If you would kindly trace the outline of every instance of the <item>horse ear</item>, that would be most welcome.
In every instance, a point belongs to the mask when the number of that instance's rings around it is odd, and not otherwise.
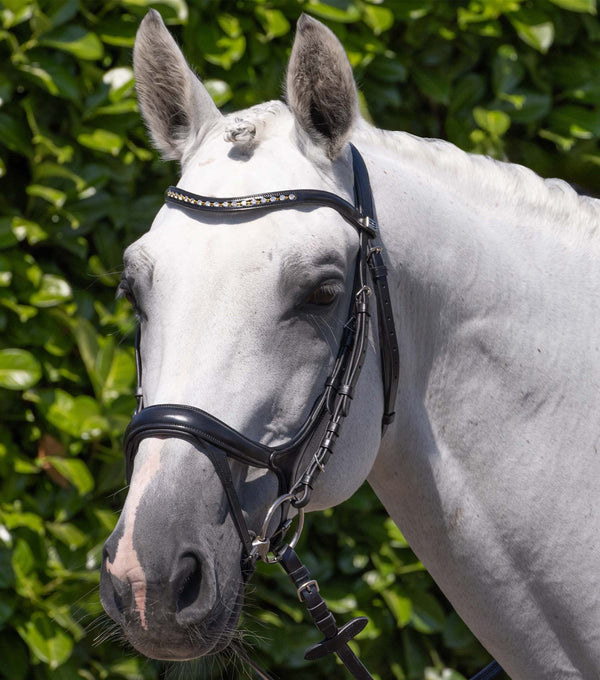
[[[184,150],[191,140],[221,117],[221,115],[206,89],[192,71],[157,11],[151,9],[141,23],[136,36],[133,61],[139,103],[142,114],[155,145],[165,160],[181,160]]]
[[[351,67],[343,47],[331,30],[306,14],[302,14],[297,24],[297,30],[288,67],[286,83],[287,100],[297,122],[315,143],[325,148],[327,155],[332,159],[336,157],[348,139],[358,112],[358,95]]]

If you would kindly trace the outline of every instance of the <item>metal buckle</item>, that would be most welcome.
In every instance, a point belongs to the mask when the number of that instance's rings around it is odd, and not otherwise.
[[[378,231],[378,227],[377,223],[375,219],[367,215],[368,216],[364,216],[360,219],[360,223],[362,227],[367,233],[370,238],[376,237]]]
[[[304,590],[310,589],[313,585],[315,587],[317,592],[320,592],[319,586],[316,580],[312,579],[312,580],[307,581],[302,584],[298,587],[297,592],[298,598],[300,602],[304,602],[302,597],[301,594]]]
[[[270,549],[270,540],[257,537],[252,540],[252,549],[250,554],[250,558],[253,563],[256,559],[260,559],[267,562],[269,549]]]

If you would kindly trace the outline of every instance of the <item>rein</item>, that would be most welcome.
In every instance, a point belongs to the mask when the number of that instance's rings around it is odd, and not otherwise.
[[[191,443],[210,459],[222,483],[243,548],[242,571],[245,581],[251,577],[258,558],[268,563],[280,562],[296,587],[299,600],[303,602],[324,639],[307,650],[305,659],[316,659],[334,652],[356,680],[374,680],[348,644],[367,624],[367,617],[358,617],[340,627],[320,594],[318,585],[294,551],[303,527],[303,514],[317,479],[332,455],[344,421],[348,414],[367,351],[371,294],[375,294],[384,401],[382,435],[394,418],[394,405],[399,379],[399,351],[385,266],[367,168],[357,149],[350,144],[354,174],[354,205],[335,194],[318,190],[289,190],[229,198],[204,197],[172,186],[166,190],[165,201],[178,208],[209,213],[229,213],[286,209],[309,205],[334,209],[358,231],[359,240],[350,310],[332,372],[303,425],[292,439],[284,445],[273,447],[251,440],[208,413],[192,406],[177,404],[144,405],[142,383],[141,330],[136,333],[137,406],[124,438],[127,482],[131,480],[135,458],[140,442],[147,437],[180,438]],[[279,495],[268,510],[259,534],[249,531],[231,473],[228,458],[272,472],[278,479]],[[288,517],[291,507],[297,511],[298,523],[292,538],[285,543],[284,538],[293,521]],[[269,680],[269,676],[244,655],[261,679]],[[305,453],[313,449],[308,466],[300,470]],[[478,675],[473,680],[491,680],[496,674]],[[481,672],[495,671],[492,664]],[[276,530],[270,528],[278,515]]]

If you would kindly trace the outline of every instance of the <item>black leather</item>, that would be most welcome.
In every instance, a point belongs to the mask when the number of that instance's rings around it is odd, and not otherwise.
[[[369,621],[366,617],[357,617],[338,628],[335,618],[320,594],[317,583],[312,578],[306,566],[302,563],[293,549],[287,546],[279,555],[281,565],[289,576],[298,590],[298,596],[305,605],[315,625],[324,636],[322,641],[311,646],[306,652],[304,658],[308,660],[318,659],[330,654],[336,654],[356,680],[373,680],[372,676],[347,644],[362,631]]]

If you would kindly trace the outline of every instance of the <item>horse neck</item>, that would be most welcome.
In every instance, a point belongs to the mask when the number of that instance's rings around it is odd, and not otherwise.
[[[527,169],[482,159],[473,159],[447,144],[440,147],[446,157],[437,165],[429,149],[415,152],[413,145],[429,146],[431,142],[408,137],[407,157],[392,156],[387,147],[372,147],[367,151],[382,233],[397,290],[397,310],[404,346],[408,384],[418,384],[426,390],[433,365],[444,357],[449,361],[458,348],[475,343],[490,360],[489,370],[510,368],[504,359],[524,358],[535,344],[534,361],[517,370],[526,372],[532,389],[538,380],[548,381],[538,367],[555,354],[551,371],[562,380],[572,366],[573,344],[583,344],[598,331],[595,294],[600,288],[598,269],[600,241],[594,234],[600,227],[600,201],[581,199],[563,183],[552,188]],[[520,177],[539,194],[533,198],[519,184]],[[494,185],[500,178],[506,186]]]
[[[401,373],[395,421],[384,442],[368,480],[420,558],[473,631],[502,662],[512,657],[511,678],[543,678],[547,667],[568,667],[584,625],[600,617],[600,600],[581,617],[586,604],[584,593],[600,587],[600,554],[585,549],[587,539],[600,531],[600,514],[590,510],[600,472],[600,426],[584,405],[596,403],[600,382],[598,300],[600,296],[599,247],[590,233],[600,226],[600,205],[584,204],[571,212],[570,224],[554,224],[562,210],[555,201],[531,207],[524,192],[510,204],[502,187],[490,189],[489,182],[474,175],[468,184],[458,175],[466,169],[459,164],[454,173],[416,155],[396,158],[381,145],[361,148],[369,166],[395,298],[395,315],[400,337]],[[551,628],[555,608],[571,612],[574,623],[558,633]],[[564,598],[559,588],[543,585],[561,583],[568,572],[578,597]],[[507,642],[506,631],[516,630],[526,653],[519,655]],[[600,660],[592,649],[579,654],[592,669]],[[548,646],[545,658],[532,635],[535,630]],[[530,578],[540,573],[541,585]],[[539,546],[553,545],[551,554]]]

